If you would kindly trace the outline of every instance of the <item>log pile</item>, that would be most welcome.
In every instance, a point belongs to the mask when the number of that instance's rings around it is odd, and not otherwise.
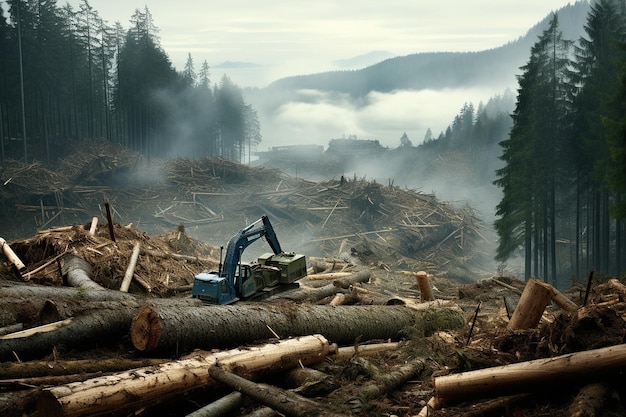
[[[0,416],[108,416],[212,415],[294,415],[479,416],[496,415],[626,415],[620,378],[626,366],[623,343],[626,332],[626,285],[618,279],[592,282],[587,291],[576,287],[562,293],[539,278],[524,282],[512,277],[471,272],[475,282],[464,284],[446,278],[470,274],[466,255],[481,244],[481,226],[470,211],[460,210],[421,193],[357,178],[314,183],[286,176],[275,170],[255,169],[219,160],[175,160],[154,165],[144,172],[160,181],[121,187],[119,175],[144,164],[139,159],[122,155],[105,157],[108,149],[95,146],[84,156],[89,164],[69,159],[58,171],[34,173],[41,165],[6,164],[0,174],[6,185],[0,189],[5,207],[18,201],[41,228],[24,240],[3,236],[4,246],[12,250],[0,253]],[[234,232],[261,214],[269,213],[284,247],[308,254],[309,277],[300,280],[300,288],[257,303],[240,302],[230,306],[204,306],[189,296],[193,276],[201,270],[217,268],[220,255],[213,241],[224,245]],[[163,233],[149,233],[139,226],[152,222],[166,228]],[[59,222],[80,211],[87,215],[70,226]],[[105,201],[115,222],[97,213]],[[29,195],[27,177],[33,174],[33,194]],[[37,186],[38,178],[51,182],[49,188]],[[192,233],[203,234],[202,242],[193,238]]]
[[[153,235],[165,234],[178,227],[185,227],[189,235],[218,247],[225,244],[233,233],[264,214],[269,215],[277,228],[281,230],[281,243],[301,253],[323,257],[340,257],[391,269],[427,270],[432,273],[467,282],[472,277],[490,277],[493,271],[484,267],[491,257],[486,246],[484,226],[469,207],[458,208],[439,200],[432,195],[356,177],[336,179],[318,183],[292,177],[274,169],[249,167],[221,159],[144,161],[135,153],[105,142],[89,142],[76,147],[72,155],[51,167],[38,163],[31,164],[9,161],[3,165],[0,180],[6,184],[0,190],[6,214],[11,213],[9,233],[3,238],[10,239],[33,235],[36,230],[45,230],[69,224],[86,224],[96,215],[106,225],[105,203],[110,203],[112,221],[125,225],[132,224]]]

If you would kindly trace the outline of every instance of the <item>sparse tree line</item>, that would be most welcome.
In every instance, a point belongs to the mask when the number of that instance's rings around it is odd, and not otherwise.
[[[569,285],[571,277],[584,278],[590,270],[618,276],[624,273],[626,257],[624,220],[626,215],[626,2],[622,0],[599,0],[592,4],[585,28],[586,35],[577,41],[563,39],[557,15],[553,15],[549,25],[531,49],[529,61],[521,69],[516,104],[512,115],[513,126],[507,139],[501,142],[503,166],[496,171],[496,185],[502,189],[503,197],[498,205],[495,226],[500,240],[496,259],[503,262],[518,254],[523,256],[526,277],[539,276],[561,286]]]
[[[76,11],[68,4],[59,8],[55,0],[10,0],[0,3],[0,129],[1,158],[18,155],[25,160],[53,158],[56,148],[67,146],[73,141],[104,139],[119,143],[149,158],[176,156],[212,157],[217,156],[243,162],[249,155],[249,150],[261,141],[260,127],[256,111],[244,101],[241,89],[224,76],[216,86],[211,84],[208,64],[204,62],[197,73],[190,54],[183,71],[177,72],[160,45],[158,30],[147,7],[143,10],[137,9],[130,19],[130,26],[126,31],[118,21],[112,27],[99,16],[98,12],[84,0]]]

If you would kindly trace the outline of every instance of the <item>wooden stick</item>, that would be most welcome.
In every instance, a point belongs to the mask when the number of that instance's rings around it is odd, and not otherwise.
[[[570,382],[578,384],[601,377],[606,378],[607,373],[617,373],[626,366],[626,344],[614,346],[569,354],[550,358],[541,359],[438,377],[434,379],[436,396],[439,404],[449,405],[473,398],[483,398],[520,393],[544,390]]]
[[[468,346],[471,340],[471,339],[476,322],[477,318],[482,302],[479,302],[475,310],[475,312],[473,316],[472,322],[465,345]]]
[[[21,260],[15,253],[8,244],[4,238],[0,238],[0,246],[8,260],[16,267],[18,272],[20,272],[26,268],[25,264]]]
[[[125,275],[123,279],[120,287],[120,291],[124,292],[128,292],[129,287],[132,279],[137,262],[140,251],[140,243],[135,243],[133,250]]]
[[[110,205],[108,200],[105,201],[106,214],[108,223],[108,227],[111,240],[114,242],[116,241],[115,236],[112,218],[111,213]]]
[[[591,270],[588,276],[586,290],[583,303],[583,307],[587,305],[588,297],[590,293],[593,279],[594,272],[595,271]]]
[[[45,332],[49,332],[54,331],[60,328],[68,325],[72,322],[73,318],[69,318],[62,321],[59,321],[36,327],[12,333],[2,336],[0,336],[0,340],[4,340],[22,338],[28,337],[34,334]]]
[[[98,217],[96,216],[95,215],[92,219],[92,220],[89,231],[89,235],[94,236],[97,227],[98,221]]]
[[[44,269],[55,262],[59,259],[67,254],[67,250],[65,250],[65,251],[48,260],[47,262],[31,271],[26,272],[23,276],[26,280],[30,280],[30,277],[34,274]]]

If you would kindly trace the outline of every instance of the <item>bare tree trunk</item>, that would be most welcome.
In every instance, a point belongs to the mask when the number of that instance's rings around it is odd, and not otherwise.
[[[261,346],[217,352],[205,352],[199,351],[181,360],[144,368],[138,368],[130,371],[50,388],[43,391],[38,404],[38,416],[43,417],[80,417],[150,405],[193,389],[215,387],[215,381],[209,378],[208,367],[217,363],[230,371],[245,373],[246,377],[253,379],[262,377],[272,373],[284,371],[300,365],[309,365],[323,361],[329,350],[328,341],[321,336],[315,335]]]
[[[626,344],[569,354],[551,358],[541,359],[439,377],[435,378],[436,401],[438,405],[451,404],[476,397],[488,397],[521,393],[542,390],[562,384],[573,382],[579,383],[592,380],[601,376],[606,377],[607,372],[617,372],[626,365]]]

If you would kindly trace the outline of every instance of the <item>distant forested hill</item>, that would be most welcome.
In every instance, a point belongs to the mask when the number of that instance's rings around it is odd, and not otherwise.
[[[463,86],[494,85],[505,87],[514,83],[520,67],[526,63],[531,48],[542,31],[546,29],[550,16],[546,16],[543,20],[529,30],[527,34],[498,48],[477,52],[462,52],[418,53],[400,57],[391,58],[361,70],[337,71],[288,77],[275,81],[266,88],[271,91],[276,89],[285,90],[312,89],[323,91],[330,91],[349,94],[354,97],[363,96],[372,91],[387,92],[397,90],[410,90],[451,88]],[[557,11],[561,27],[565,38],[576,40],[583,34],[583,27],[589,8],[588,1],[579,1]]]

